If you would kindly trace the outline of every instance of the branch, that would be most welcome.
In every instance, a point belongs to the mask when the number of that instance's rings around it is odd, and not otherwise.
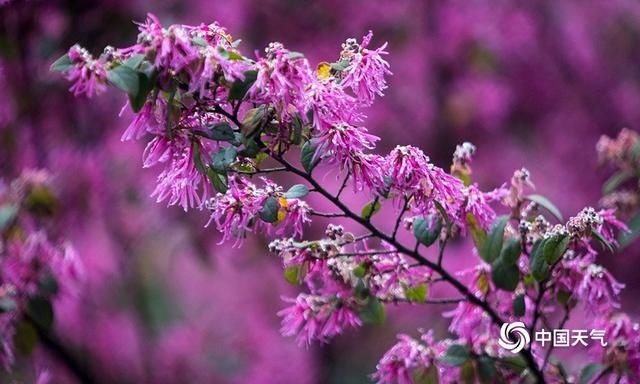
[[[336,198],[339,198],[341,194],[345,188],[349,179],[351,174],[350,171],[348,171],[336,195]]]
[[[329,218],[334,217],[345,217],[345,214],[343,213],[326,213],[314,211],[311,211],[310,214],[314,216],[325,217]]]
[[[368,220],[350,210],[344,203],[324,189],[316,180],[306,173],[293,166],[280,156],[272,153],[272,157],[291,172],[303,178],[308,182],[320,193],[337,207],[344,212],[346,216],[370,231],[373,235],[381,239],[394,246],[398,251],[407,255],[421,264],[426,266],[437,272],[443,279],[447,281],[455,288],[471,303],[483,309],[496,325],[501,326],[504,322],[502,318],[497,314],[485,300],[479,298],[474,294],[461,282],[439,265],[427,259],[416,250],[411,250],[400,243],[387,234],[381,231]],[[527,363],[533,375],[538,382],[545,383],[544,376],[538,367],[530,350],[524,348],[520,353]]]
[[[373,255],[390,254],[397,253],[397,251],[395,250],[385,250],[381,251],[366,251],[362,252],[342,253],[341,253],[336,256],[368,256]]]
[[[412,301],[405,299],[391,298],[393,299],[383,300],[382,301],[395,304],[399,303],[420,304],[456,304],[462,302],[466,300],[466,298],[441,298],[427,299],[424,301]]]
[[[392,235],[392,239],[396,239],[397,232],[401,223],[403,217],[408,208],[408,205],[410,198],[405,196],[404,200],[404,204],[402,209],[396,221]]]
[[[544,370],[548,364],[551,354],[555,346],[554,343],[551,343],[549,348],[545,354],[541,370],[544,371]],[[565,313],[557,328],[555,329],[562,329],[565,324],[568,320],[570,315],[570,311],[569,306],[565,307]]]
[[[75,376],[80,384],[94,384],[100,382],[91,372],[85,363],[81,362],[68,348],[64,346],[56,336],[45,329],[36,321],[25,313],[26,320],[35,328],[42,346],[46,348],[53,357],[55,358]]]

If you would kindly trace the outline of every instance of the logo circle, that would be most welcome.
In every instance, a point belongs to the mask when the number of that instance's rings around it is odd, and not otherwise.
[[[498,342],[501,347],[515,354],[521,351],[526,345],[530,343],[530,336],[523,322],[513,322],[511,323],[505,323],[501,326],[500,333],[500,338]]]

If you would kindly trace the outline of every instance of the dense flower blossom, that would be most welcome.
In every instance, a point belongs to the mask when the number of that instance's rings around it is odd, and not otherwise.
[[[198,170],[194,158],[196,155],[195,147],[201,145],[194,141],[190,146],[179,153],[175,153],[165,169],[158,177],[158,184],[151,196],[156,197],[158,202],[168,200],[168,205],[180,205],[186,212],[189,207],[200,207],[210,194],[210,185],[204,176]]]
[[[45,305],[50,306],[50,299],[59,292],[69,296],[76,293],[77,285],[83,277],[83,267],[73,248],[69,243],[58,239],[39,223],[50,219],[56,200],[50,188],[51,177],[46,171],[24,171],[21,176],[8,185],[0,181],[0,210],[2,214],[0,249],[0,300],[2,304],[2,310],[0,314],[0,362],[8,371],[14,362],[14,342],[13,337],[16,333],[16,324],[22,320],[22,313],[34,299],[46,301]],[[33,203],[38,198],[39,206]]]
[[[296,336],[298,343],[302,345],[308,345],[314,340],[322,342],[327,342],[336,335],[341,333],[346,327],[359,327],[362,323],[358,316],[347,302],[338,297],[330,298],[305,294],[301,294],[295,299],[286,299],[294,305],[279,312],[278,314],[283,317],[282,326],[282,331],[285,336]]]
[[[442,350],[434,343],[433,334],[431,332],[421,335],[420,341],[403,334],[398,335],[398,342],[386,352],[379,362],[376,368],[377,372],[371,376],[377,383],[384,384],[411,384],[423,378],[427,379],[432,372],[437,372],[436,362]]]
[[[287,50],[279,43],[271,43],[265,50],[265,58],[259,58],[256,64],[257,78],[250,92],[252,97],[258,100],[274,104],[282,117],[288,121],[292,117],[291,108],[295,111],[306,111],[307,102],[307,85],[313,82],[312,74],[307,60],[303,57]]]
[[[328,156],[331,160],[340,163],[344,163],[354,152],[358,153],[366,149],[372,149],[375,142],[380,139],[373,135],[367,133],[366,127],[357,127],[346,124],[337,124],[330,127],[318,136],[317,141],[318,148]]]
[[[637,163],[637,157],[636,153],[640,137],[637,132],[624,128],[615,139],[603,135],[597,143],[596,148],[598,155],[600,161],[614,164],[626,169],[633,169]]]
[[[591,351],[599,358],[602,363],[612,367],[614,374],[609,382],[617,382],[630,384],[636,382],[640,379],[640,324],[631,320],[627,314],[617,312],[612,314],[607,314],[598,317],[594,320],[593,325],[596,329],[604,330],[603,341],[591,347]],[[621,380],[616,379],[619,376]]]
[[[70,90],[75,96],[84,95],[89,97],[102,92],[106,89],[106,70],[104,64],[101,59],[96,59],[85,49],[75,44],[69,51],[69,58],[72,64],[72,68],[68,71],[66,76],[69,81],[74,82]]]
[[[471,163],[475,147],[468,142],[456,148],[450,173],[437,166],[416,146],[398,146],[385,156],[373,153],[377,139],[363,127],[360,107],[368,106],[385,90],[389,64],[384,60],[386,45],[370,51],[371,32],[360,43],[350,38],[344,45],[338,63],[320,63],[314,71],[302,54],[285,49],[280,43],[272,43],[255,60],[245,57],[220,25],[194,27],[175,25],[164,28],[150,15],[136,45],[104,55],[107,67],[124,65],[152,84],[139,95],[124,84],[113,84],[128,90],[131,106],[139,114],[123,135],[123,141],[152,135],[143,155],[143,166],[164,165],[153,196],[185,208],[207,206],[223,241],[234,240],[237,246],[251,232],[280,236],[268,246],[283,260],[286,280],[306,289],[282,311],[282,333],[307,346],[313,341],[325,342],[349,328],[384,319],[384,304],[438,302],[427,295],[429,286],[437,281],[448,283],[462,297],[440,300],[442,304],[458,303],[455,308],[443,314],[450,319],[449,331],[457,338],[435,345],[429,334],[419,342],[405,337],[384,356],[374,377],[381,382],[414,381],[414,374],[436,375],[444,382],[458,382],[460,375],[479,364],[480,357],[493,362],[505,353],[497,344],[500,322],[519,319],[533,329],[549,322],[548,315],[554,311],[551,292],[584,302],[588,312],[610,312],[618,307],[616,299],[622,285],[595,262],[594,238],[608,246],[615,244],[615,234],[626,227],[608,210],[585,209],[564,224],[553,225],[537,209],[541,206],[560,218],[552,204],[525,195],[525,189],[533,186],[527,169],[516,170],[509,183],[485,194],[471,178]],[[472,253],[484,259],[471,270],[471,288],[466,288],[442,261],[448,241],[471,230],[474,249]],[[304,227],[313,216],[336,217],[357,224],[369,232],[356,236],[339,225],[329,225],[322,240],[305,240]],[[311,172],[318,163],[336,166],[345,178],[337,193],[330,192]],[[552,376],[540,361],[541,349],[535,346],[520,352],[529,371],[540,381]],[[350,183],[355,192],[366,191],[375,199],[359,212],[353,211],[340,194]],[[288,190],[261,175],[258,187],[253,176],[279,172],[298,176],[306,182]],[[447,346],[465,350],[464,361],[434,370],[436,353],[447,354]],[[394,205],[393,233],[378,227],[375,216],[384,204]],[[312,191],[339,212],[318,212],[303,199]],[[403,219],[417,242],[410,247],[398,239]],[[491,202],[500,202],[509,212],[498,221]],[[494,368],[493,378],[514,376],[510,369]],[[438,247],[436,259],[421,248]],[[548,274],[555,278],[558,286],[547,287]],[[149,65],[159,76],[147,76]]]
[[[291,233],[293,237],[302,237],[304,232],[303,225],[311,222],[310,216],[311,210],[309,206],[305,201],[298,199],[292,199],[290,200],[282,198],[279,201],[281,208],[284,212],[284,217],[277,225],[276,230],[276,234],[282,236],[282,235]]]
[[[331,129],[332,125],[341,124],[353,125],[363,120],[364,116],[358,110],[357,99],[345,92],[343,87],[339,85],[335,78],[330,78],[323,81],[316,81],[311,84],[308,91],[313,127],[319,132],[325,132]]]
[[[491,320],[482,309],[468,302],[460,302],[454,310],[443,313],[443,317],[451,318],[451,322],[449,326],[449,331],[453,333],[470,345],[476,346],[480,350],[489,343],[496,343],[495,332],[492,333],[493,324]]]
[[[477,184],[473,184],[466,188],[464,192],[466,197],[463,207],[463,218],[468,214],[472,214],[482,228],[486,230],[489,229],[490,224],[493,222],[496,216],[495,212],[488,204],[486,195],[481,191],[478,188]]]
[[[345,69],[341,84],[345,87],[350,87],[358,98],[363,104],[368,105],[372,103],[376,95],[383,96],[383,91],[387,88],[385,76],[392,73],[389,69],[389,64],[381,57],[389,53],[385,50],[387,45],[386,43],[374,50],[366,49],[374,35],[370,30],[367,35],[363,37],[362,43],[359,45],[355,39],[349,39],[343,44],[343,48],[340,59],[348,62],[349,66]]]
[[[390,188],[405,193],[412,193],[418,211],[425,212],[433,208],[433,202],[436,201],[444,207],[446,212],[454,219],[458,219],[458,210],[464,198],[463,191],[463,184],[459,179],[448,174],[440,168],[435,166],[429,162],[429,158],[419,149],[411,146],[397,146],[386,158]]]
[[[232,239],[236,239],[235,245],[239,245],[241,241],[247,233],[253,231],[254,219],[261,208],[261,203],[265,197],[254,184],[247,181],[238,181],[231,179],[229,183],[229,190],[224,194],[219,194],[207,202],[207,207],[211,212],[211,217],[207,225],[213,221],[216,223],[218,229],[223,235],[221,242]]]
[[[589,264],[584,272],[584,277],[577,290],[577,294],[591,311],[598,313],[605,313],[620,307],[617,297],[624,286],[624,285],[615,280],[613,276],[604,267],[594,264]]]

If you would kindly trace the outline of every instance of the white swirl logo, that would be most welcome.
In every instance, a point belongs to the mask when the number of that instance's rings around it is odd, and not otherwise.
[[[520,352],[526,345],[530,343],[530,336],[523,322],[514,322],[512,323],[504,323],[501,327],[500,334],[500,338],[498,342],[501,347],[514,353]]]

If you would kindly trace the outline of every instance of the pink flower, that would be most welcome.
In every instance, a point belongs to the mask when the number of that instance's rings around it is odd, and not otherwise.
[[[278,113],[287,121],[297,112],[302,116],[306,115],[308,103],[307,90],[308,85],[314,81],[312,72],[306,59],[285,49],[280,43],[271,43],[265,50],[266,54],[264,58],[259,58],[256,64],[257,79],[249,91],[250,97],[257,102],[269,103],[275,106]]]
[[[628,232],[629,229],[625,223],[617,219],[615,215],[615,210],[611,209],[605,209],[598,212],[603,224],[600,227],[600,231],[606,240],[613,244],[617,244],[617,238],[616,236],[618,232]]]
[[[375,143],[379,138],[368,133],[366,128],[353,126],[345,123],[333,125],[317,136],[317,143],[319,150],[334,162],[342,163],[351,153],[373,148]]]
[[[383,92],[387,87],[385,75],[392,74],[389,68],[389,63],[381,57],[388,54],[385,50],[387,43],[374,50],[366,49],[373,35],[374,34],[370,31],[363,39],[360,46],[353,39],[349,39],[343,46],[343,50],[341,54],[341,59],[350,61],[349,66],[345,69],[341,84],[345,88],[349,87],[364,105],[370,105],[374,100],[376,95],[383,96]]]
[[[219,194],[208,201],[206,205],[211,212],[211,217],[206,226],[208,226],[212,221],[216,223],[218,231],[222,233],[223,237],[219,244],[221,244],[228,240],[235,238],[236,240],[234,245],[239,245],[248,232],[253,230],[255,218],[261,210],[264,199],[264,195],[257,189],[255,185],[245,180],[233,178],[229,180],[229,190],[224,194]]]
[[[389,171],[390,187],[402,193],[412,195],[415,201],[416,212],[425,213],[435,208],[432,202],[436,201],[442,205],[452,220],[459,220],[459,209],[464,199],[464,186],[459,179],[448,174],[440,168],[435,166],[429,162],[429,158],[419,149],[411,146],[397,146],[386,158],[386,167]]]
[[[480,349],[488,343],[496,343],[497,339],[493,337],[491,332],[493,325],[492,321],[483,309],[466,301],[458,303],[456,309],[444,313],[443,316],[451,319],[449,330],[470,345]]]
[[[370,154],[365,154],[361,152],[352,152],[343,164],[343,169],[348,169],[351,173],[352,180],[354,191],[361,191],[367,188],[371,190],[382,188],[384,186],[383,173],[384,160],[381,156]]]
[[[89,97],[104,92],[106,88],[107,74],[103,61],[94,59],[92,55],[85,49],[76,44],[69,49],[68,55],[73,65],[71,69],[66,74],[66,79],[74,83],[69,90],[76,96],[85,95]]]
[[[292,237],[303,237],[303,225],[311,222],[310,215],[311,210],[307,203],[299,199],[292,199],[279,202],[286,205],[283,208],[285,212],[285,218],[278,224],[275,232],[279,237],[290,233]]]
[[[308,93],[309,101],[313,119],[313,126],[317,132],[327,132],[332,126],[341,124],[352,125],[363,120],[364,116],[356,110],[358,106],[357,101],[354,97],[347,94],[333,77],[325,81],[314,81],[310,86]]]
[[[125,141],[138,140],[143,137],[146,133],[154,133],[161,132],[162,128],[161,117],[165,113],[159,111],[160,108],[150,102],[147,102],[135,117],[133,121],[129,125],[121,137],[121,141]]]
[[[615,313],[608,315],[600,316],[593,322],[593,328],[599,331],[605,331],[601,342],[594,342],[591,346],[591,352],[595,354],[603,364],[611,365],[613,368],[612,380],[610,382],[619,382],[614,381],[619,374],[622,378],[621,383],[636,383],[640,381],[640,324],[633,322],[627,314],[621,313]]]
[[[284,299],[285,301],[293,303],[293,305],[280,311],[278,315],[283,317],[281,333],[285,336],[295,336],[300,345],[310,345],[315,340],[325,343],[335,336],[341,333],[348,327],[359,327],[362,323],[357,314],[346,301],[336,296],[327,297],[300,293],[296,299]]]
[[[584,277],[577,290],[577,295],[585,305],[586,309],[594,313],[606,313],[620,307],[618,300],[619,294],[625,285],[620,283],[604,268],[595,264],[589,264],[584,272]]]
[[[496,215],[494,210],[488,205],[486,194],[482,192],[478,189],[477,184],[473,184],[466,188],[464,192],[466,197],[463,208],[462,217],[464,218],[469,212],[474,216],[478,223],[483,229],[488,230],[491,224],[495,219]]]
[[[183,135],[179,135],[172,139],[167,139],[158,135],[145,149],[145,168],[160,162],[166,163],[165,168],[158,176],[158,183],[151,196],[156,197],[157,203],[168,199],[168,206],[179,205],[186,211],[190,208],[201,208],[212,192],[208,179],[197,169],[194,157],[197,153],[195,151],[196,146],[203,147],[201,140],[195,139],[190,139]],[[199,148],[200,153],[208,151]]]
[[[407,335],[401,334],[396,337],[400,340],[383,355],[376,367],[376,373],[371,376],[378,384],[411,384],[415,383],[422,377],[427,377],[428,371],[432,366],[438,376],[436,365],[438,355],[443,351],[434,344],[432,333],[431,331],[421,336],[421,340],[417,340]]]

